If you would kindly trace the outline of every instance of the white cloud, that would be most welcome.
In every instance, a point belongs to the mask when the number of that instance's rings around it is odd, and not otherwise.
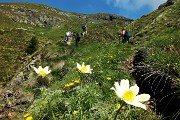
[[[144,6],[148,6],[152,8],[153,10],[157,9],[159,5],[166,2],[168,0],[105,0],[108,5],[114,5],[115,7],[125,9],[127,11],[132,11],[137,10],[143,7]]]

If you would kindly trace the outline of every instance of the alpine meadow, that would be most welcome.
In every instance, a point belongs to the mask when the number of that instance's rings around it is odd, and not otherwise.
[[[113,14],[102,13],[92,14],[83,14],[64,11],[41,4],[25,3],[0,3],[0,72],[0,120],[96,120],[180,120],[180,0],[167,0],[167,2],[161,5],[154,11],[136,20]],[[122,28],[126,28],[130,32],[131,36],[128,43],[122,43],[121,36],[119,32]],[[82,33],[82,24],[87,24],[87,33],[81,35],[77,46],[75,33]],[[65,33],[68,31],[72,32],[72,40],[70,44],[66,44],[66,38]]]

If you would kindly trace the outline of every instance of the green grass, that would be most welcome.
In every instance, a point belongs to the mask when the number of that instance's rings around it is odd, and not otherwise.
[[[34,101],[31,107],[30,105],[29,112],[37,119],[50,119],[54,120],[59,119],[90,119],[88,120],[100,119],[104,120],[105,119],[109,120],[114,118],[117,109],[116,104],[120,103],[121,105],[122,101],[115,96],[115,92],[109,89],[114,86],[114,82],[118,81],[118,82],[122,79],[129,79],[132,85],[135,82],[129,73],[124,63],[128,59],[134,54],[134,49],[131,50],[131,45],[126,45],[120,44],[120,45],[115,42],[105,42],[107,43],[97,42],[89,43],[87,44],[82,42],[82,45],[78,48],[71,46],[73,50],[73,54],[68,56],[68,58],[61,57],[66,63],[64,67],[69,72],[61,79],[54,79],[54,81],[49,88],[42,88],[40,97]],[[159,117],[154,115],[152,111],[148,110],[149,111],[145,112],[141,109],[126,105],[125,109],[122,110],[120,115],[118,115],[118,119],[145,119],[143,118],[152,119],[159,119]],[[80,63],[85,62],[85,64],[89,64],[93,70],[92,74],[84,76],[80,83],[67,88],[65,85],[74,81],[80,79],[80,77],[76,67],[76,62]],[[74,110],[79,112],[75,115],[73,115]],[[55,78],[59,78],[57,73]],[[110,76],[111,80],[106,79]],[[147,114],[151,111],[152,115]],[[56,69],[55,71],[60,71]]]
[[[18,59],[28,57],[24,52],[28,45],[33,35],[38,39],[39,47],[38,51],[34,54],[42,53],[43,59],[34,65],[50,66],[52,71],[46,80],[50,80],[50,83],[42,84],[37,84],[37,79],[33,70],[28,71],[34,75],[28,80],[20,84],[26,91],[34,94],[34,101],[28,105],[27,111],[32,115],[35,120],[57,120],[61,119],[66,120],[110,120],[114,119],[117,110],[116,106],[118,103],[122,105],[123,103],[110,88],[114,86],[114,82],[119,82],[123,79],[129,79],[132,86],[136,82],[132,77],[129,70],[133,57],[136,51],[142,49],[149,51],[145,62],[155,65],[156,68],[167,68],[171,65],[177,73],[180,73],[180,63],[179,59],[180,49],[179,34],[180,36],[179,26],[174,26],[178,19],[177,15],[180,11],[176,11],[179,5],[179,2],[176,6],[172,6],[172,11],[169,11],[168,8],[157,10],[146,16],[133,22],[127,26],[132,35],[131,41],[136,44],[119,44],[119,39],[117,35],[118,30],[124,26],[119,26],[114,22],[110,22],[91,20],[87,21],[88,27],[88,36],[83,37],[79,43],[79,47],[76,47],[74,43],[70,47],[64,43],[60,42],[65,39],[65,32],[68,31],[82,32],[81,28],[81,24],[85,22],[85,19],[80,19],[72,13],[68,13],[72,17],[69,17],[52,12],[52,8],[48,10],[48,15],[52,15],[57,17],[61,17],[68,20],[58,25],[51,28],[41,28],[33,26],[29,29],[27,31],[14,29],[10,30],[7,26],[13,28],[19,25],[18,23],[7,24],[6,22],[0,21],[5,23],[1,25],[1,42],[3,43],[0,47],[4,49],[1,50],[0,66],[3,71],[0,76],[4,86],[8,83],[8,79],[12,78],[14,74],[17,74],[17,68],[24,67],[24,63]],[[156,115],[149,107],[147,111],[126,104],[124,109],[121,110],[118,119],[131,120],[138,119],[155,120],[159,120],[164,117]],[[92,74],[83,75],[83,78],[76,68],[77,63],[82,64],[82,62],[91,66],[92,70]],[[40,6],[42,5],[22,4],[20,6],[25,6],[31,9],[36,9],[40,11],[45,8]],[[14,116],[14,120],[23,119],[23,112],[18,113]],[[169,18],[171,27],[166,26],[159,21],[167,22],[165,18]],[[65,64],[62,69],[57,67],[62,60]],[[29,28],[25,24],[20,24],[24,28]],[[69,87],[64,86],[70,83],[74,84]],[[80,80],[80,83],[74,83],[75,80]],[[77,115],[72,113],[77,110]],[[162,14],[163,18],[157,17]],[[44,47],[45,43],[48,45]],[[112,80],[108,80],[109,77]]]

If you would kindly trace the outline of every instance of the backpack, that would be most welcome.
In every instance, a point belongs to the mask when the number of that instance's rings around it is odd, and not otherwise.
[[[77,33],[77,37],[81,38],[81,34],[79,33]]]
[[[86,27],[86,25],[84,23],[82,26],[82,29],[85,29]]]
[[[131,36],[129,31],[126,30],[125,33],[126,36],[129,37]]]

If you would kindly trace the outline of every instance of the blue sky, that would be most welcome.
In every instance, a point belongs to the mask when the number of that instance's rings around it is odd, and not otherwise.
[[[30,2],[34,3],[43,4],[60,9],[61,10],[69,12],[74,12],[88,14],[92,14],[96,13],[101,12],[107,13],[120,15],[128,18],[135,19],[139,18],[143,15],[145,15],[153,11],[158,8],[159,5],[166,2],[168,0],[0,0],[0,2]]]

